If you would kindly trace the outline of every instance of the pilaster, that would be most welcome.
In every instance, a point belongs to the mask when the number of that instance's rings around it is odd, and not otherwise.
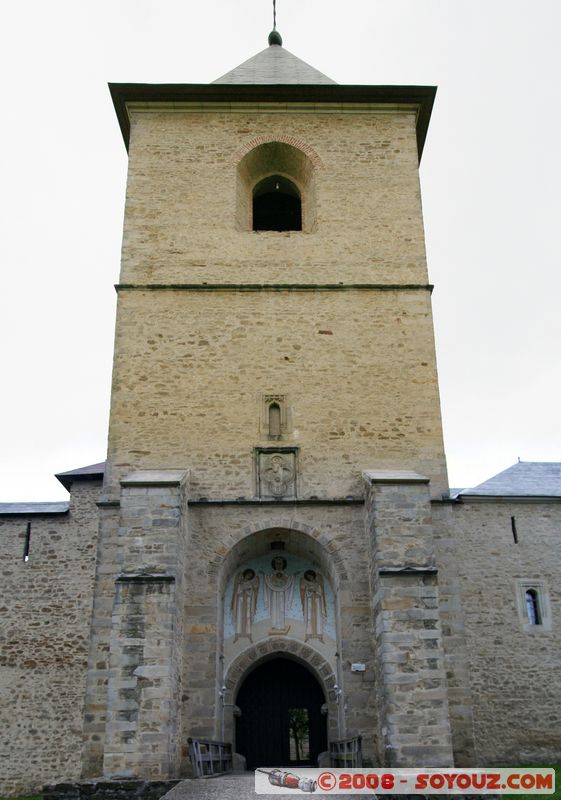
[[[380,711],[380,738],[384,751],[380,755],[385,765],[409,767],[453,765],[453,760],[438,592],[438,575],[434,555],[429,480],[413,472],[376,472],[364,472],[366,484],[366,522],[369,539],[370,572],[375,636],[377,701]]]
[[[181,657],[183,638],[184,557],[187,532],[187,507],[185,495],[186,472],[171,470],[134,472],[121,480],[120,519],[118,532],[121,570],[116,578],[110,641],[108,704],[103,772],[107,778],[120,777],[154,779],[172,778],[178,775],[180,756]]]

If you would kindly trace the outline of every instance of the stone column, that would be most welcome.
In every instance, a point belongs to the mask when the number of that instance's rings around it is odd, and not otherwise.
[[[366,522],[370,545],[369,550],[375,636],[377,701],[380,713],[380,739],[384,751],[379,754],[386,766],[421,767],[453,765],[452,745],[439,609],[437,568],[435,564],[428,479],[413,472],[376,472],[364,472],[366,483]]]
[[[184,559],[187,529],[187,507],[184,490],[186,473],[166,470],[134,472],[121,481],[119,542],[121,571],[116,579],[110,643],[107,723],[103,769],[106,778],[172,779],[178,775],[180,758],[180,730],[181,658],[183,643]]]

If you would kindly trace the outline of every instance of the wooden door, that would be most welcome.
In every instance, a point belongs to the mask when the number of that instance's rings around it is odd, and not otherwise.
[[[319,753],[327,749],[326,716],[320,712],[325,699],[321,686],[313,675],[298,662],[281,657],[267,661],[249,674],[239,690],[236,702],[241,711],[241,716],[236,719],[236,751],[246,757],[247,768],[252,770],[258,767],[292,767],[297,765],[316,766]]]

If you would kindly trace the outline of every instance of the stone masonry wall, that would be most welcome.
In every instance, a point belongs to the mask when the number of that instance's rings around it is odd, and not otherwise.
[[[448,698],[455,766],[472,766],[476,764],[473,718],[473,712],[465,622],[465,614],[462,605],[458,567],[459,563],[456,532],[453,527],[449,503],[432,502],[433,535],[436,561],[438,568],[439,605],[448,693]]]
[[[183,605],[187,520],[187,507],[184,501],[183,472],[133,472],[122,485],[118,528],[101,525],[107,551],[114,555],[111,562],[99,564],[98,579],[100,598],[111,600],[111,615],[94,626],[89,662],[86,712],[84,777],[98,776],[156,779],[176,776],[179,770],[180,744],[179,740],[183,629]],[[103,649],[104,661],[96,661]],[[100,612],[96,605],[94,620]]]
[[[436,497],[447,489],[429,294],[424,291],[246,292],[199,292],[160,290],[151,292],[124,291],[119,299],[109,444],[108,490],[118,492],[117,479],[130,469],[173,468],[187,463],[192,472],[191,497],[231,498],[255,496],[253,447],[272,445],[260,429],[262,394],[285,394],[293,425],[279,444],[300,446],[300,496],[337,497],[362,496],[361,471],[372,467],[417,470],[430,477]]]
[[[220,670],[222,602],[221,589],[236,566],[235,550],[253,537],[277,538],[288,535],[287,551],[296,546],[320,562],[338,590],[341,674],[327,680],[328,686],[337,681],[342,685],[347,709],[343,722],[345,734],[364,736],[365,756],[370,763],[377,763],[377,723],[373,689],[374,667],[368,580],[364,558],[365,540],[361,505],[324,506],[318,505],[301,506],[286,502],[263,505],[196,505],[189,508],[189,528],[184,549],[184,601],[176,602],[155,589],[155,584],[141,581],[141,573],[148,565],[153,573],[167,535],[165,527],[153,527],[149,521],[163,515],[151,501],[147,487],[144,495],[131,495],[121,508],[118,525],[110,522],[117,509],[106,508],[102,532],[104,539],[98,570],[99,594],[96,605],[88,682],[85,734],[84,777],[142,773],[148,761],[163,773],[162,749],[164,728],[169,734],[169,750],[181,749],[180,775],[189,772],[187,737],[221,738],[221,718],[218,693],[224,677]],[[143,667],[162,667],[163,646],[173,660],[182,637],[182,675],[171,694],[181,708],[174,712],[161,693],[169,682],[170,670],[156,676],[159,686],[152,686],[153,677],[143,675]],[[147,760],[142,757],[141,729],[153,737],[153,755]],[[137,587],[131,592],[134,581],[115,585],[115,578],[128,570],[138,575]],[[176,620],[173,643],[167,637],[169,615],[172,607],[181,619]],[[366,663],[366,673],[352,673],[351,662]],[[181,731],[174,732],[169,725],[181,719]],[[168,765],[170,777],[178,774],[171,759]],[[264,644],[262,654],[271,652],[270,643]],[[225,730],[231,731],[230,709]],[[168,563],[165,571],[179,575]],[[162,498],[168,508],[171,499]],[[291,647],[289,641],[278,646]]]
[[[99,482],[74,482],[68,515],[0,517],[0,533],[3,555],[0,609],[0,795],[35,794],[46,783],[76,780],[79,776],[84,696],[98,524],[96,503],[101,487]],[[29,562],[22,561],[27,521],[32,523]]]
[[[474,713],[474,728],[477,764],[558,763],[561,751],[561,592],[559,586],[561,571],[561,550],[558,543],[561,526],[561,502],[505,502],[489,500],[458,503],[450,509],[450,525],[454,532],[457,551],[457,564],[465,623]],[[542,581],[550,609],[550,625],[527,627],[525,623],[525,610],[517,598],[517,580]],[[514,517],[518,540],[515,544],[512,529]]]
[[[366,510],[366,526],[369,537],[369,556],[376,656],[376,694],[379,708],[381,757],[387,766],[453,766],[453,757],[439,600],[437,569],[435,563],[431,508],[427,480],[412,473],[390,474],[379,471],[365,472],[367,493]]]
[[[115,581],[122,568],[123,558],[119,546],[119,509],[112,502],[99,508],[99,528],[93,608],[87,670],[83,735],[82,766],[81,777],[85,779],[100,778],[103,774],[103,764],[107,715],[107,702],[109,671],[110,642],[113,610],[115,598]]]
[[[121,283],[321,283],[356,282],[379,283],[427,283],[414,111],[358,113],[222,113],[209,111],[205,113],[132,113],[132,122],[121,278]],[[315,155],[314,183],[317,204],[315,232],[256,232],[239,230],[236,224],[237,165],[254,141],[289,141],[301,150]]]
[[[187,463],[192,471],[192,496],[254,496],[252,447],[264,444],[259,424],[263,394],[286,394],[293,424],[283,443],[301,446],[301,492],[321,496],[361,494],[361,471],[374,465],[391,468],[413,468],[429,476],[435,497],[447,490],[420,198],[414,113],[389,109],[364,113],[220,113],[215,111],[175,113],[133,113],[121,278],[124,286],[153,286],[153,290],[122,288],[119,296],[106,487],[115,494],[121,476],[131,469],[170,468]],[[236,220],[239,162],[253,143],[277,139],[301,148],[312,165],[316,210],[313,232],[257,232],[240,230]],[[338,290],[252,291],[215,291],[217,285],[333,285]],[[385,285],[386,291],[364,287]]]
[[[310,553],[323,552],[323,568],[327,572],[330,563],[337,581],[340,621],[340,653],[341,675],[336,678],[344,690],[343,702],[347,705],[345,734],[351,736],[362,734],[368,763],[377,763],[377,721],[374,700],[374,666],[372,646],[372,632],[366,563],[364,558],[365,540],[361,506],[294,505],[287,502],[262,506],[194,506],[190,508],[190,533],[188,542],[185,611],[185,648],[182,715],[183,725],[182,742],[185,747],[188,736],[220,739],[221,722],[218,693],[222,680],[220,670],[222,598],[216,590],[225,577],[222,572],[228,553],[253,536],[262,537],[267,541],[285,537],[287,555],[294,547],[305,548],[308,539]],[[274,642],[264,642],[261,649],[255,648],[255,657],[269,653]],[[365,673],[353,673],[350,665],[355,662],[366,663]],[[183,770],[187,769],[187,753],[185,748]],[[235,698],[229,695],[226,702],[234,702]],[[288,646],[282,641],[279,648]]]

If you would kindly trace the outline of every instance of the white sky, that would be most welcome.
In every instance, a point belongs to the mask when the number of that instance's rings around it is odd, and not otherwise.
[[[561,392],[558,353],[561,336],[560,292],[561,148],[561,106],[559,102],[561,2],[553,0],[278,0],[278,27],[289,50],[342,84],[431,84],[439,87],[421,170],[430,277],[436,286],[433,298],[445,437],[451,486],[470,486],[521,460],[561,460],[559,398]],[[52,474],[99,461],[105,458],[115,304],[126,175],[126,155],[106,82],[209,82],[265,47],[272,17],[272,0],[20,0],[3,4],[0,61],[2,79],[0,259],[2,270],[0,317],[2,356],[0,501],[63,499],[68,495]]]

